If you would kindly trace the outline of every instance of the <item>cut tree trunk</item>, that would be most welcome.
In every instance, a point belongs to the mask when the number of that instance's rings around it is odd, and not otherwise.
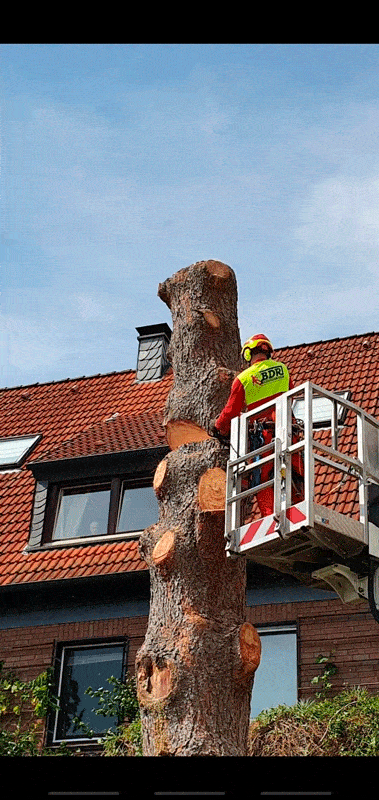
[[[197,263],[177,273],[159,286],[158,294],[171,309],[173,326],[169,357],[174,370],[174,382],[165,408],[165,424],[170,452],[157,468],[153,483],[160,507],[159,521],[141,535],[140,551],[150,570],[151,600],[147,633],[136,659],[137,684],[143,731],[143,751],[145,756],[168,755],[196,756],[201,755],[246,756],[251,692],[254,674],[260,659],[260,640],[255,628],[245,621],[246,566],[244,558],[228,559],[225,550],[224,527],[225,484],[228,449],[209,435],[211,423],[224,406],[239,362],[240,344],[237,316],[237,290],[234,271],[217,260]]]

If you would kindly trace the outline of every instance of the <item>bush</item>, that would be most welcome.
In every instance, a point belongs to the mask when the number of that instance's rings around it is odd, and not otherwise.
[[[44,672],[31,681],[22,681],[9,670],[4,670],[4,664],[0,661],[0,756],[34,756],[42,753],[42,740],[44,721],[49,710],[56,707],[56,700],[53,694],[52,672],[48,671]]]
[[[22,681],[13,672],[4,670],[3,663],[0,661],[0,756],[84,755],[85,750],[79,746],[73,750],[65,742],[57,748],[43,747],[44,722],[49,712],[58,708],[58,703],[53,691],[53,678],[51,669],[44,672],[31,681]],[[105,717],[117,717],[121,723],[114,728],[110,728],[100,739],[96,733],[77,719],[77,725],[90,739],[95,738],[103,756],[142,756],[142,737],[135,678],[127,676],[125,682],[113,677],[108,679],[111,688],[94,690],[90,687],[85,691],[88,695],[97,700],[98,706],[93,713]]]
[[[104,756],[142,756],[142,738],[141,721],[139,717],[133,722],[126,724],[119,725],[114,733],[109,732],[103,743],[104,751]]]
[[[374,756],[379,755],[379,696],[372,696],[364,688],[345,689],[333,698],[319,698],[310,701],[300,702],[291,707],[283,706],[261,712],[251,724],[249,731],[249,755],[262,756]]]

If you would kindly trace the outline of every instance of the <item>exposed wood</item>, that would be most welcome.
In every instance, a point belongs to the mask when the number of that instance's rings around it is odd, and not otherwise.
[[[159,521],[140,535],[140,552],[150,570],[151,600],[147,633],[136,659],[137,688],[141,714],[144,755],[206,755],[241,756],[246,754],[251,692],[255,670],[259,662],[259,637],[253,627],[245,623],[246,564],[244,559],[227,559],[225,550],[224,525],[225,477],[229,450],[209,435],[212,422],[226,402],[232,381],[239,366],[240,342],[237,318],[237,288],[233,270],[218,261],[196,262],[159,285],[159,295],[171,310],[173,321],[170,354],[174,375],[173,385],[167,401],[164,420],[170,452],[158,466],[153,484],[159,501]]]
[[[152,554],[152,559],[156,565],[162,564],[162,562],[167,562],[171,560],[174,552],[175,544],[175,532],[172,530],[170,530],[165,532],[161,538],[157,543],[154,548]]]
[[[153,486],[154,490],[159,497],[159,495],[166,473],[167,469],[167,460],[163,459],[158,465],[155,472],[153,482]]]
[[[139,684],[139,691],[144,700],[145,705],[153,704],[156,701],[162,700],[168,696],[172,690],[174,667],[167,662],[159,666],[147,658],[141,665],[137,676]]]
[[[212,274],[215,278],[219,278],[225,280],[229,278],[231,271],[227,265],[222,262],[217,261],[213,260],[206,261],[206,267],[210,274]]]
[[[191,442],[208,440],[211,436],[204,429],[192,422],[184,420],[170,420],[166,426],[166,434],[168,444],[171,450],[175,450],[178,447]]]
[[[224,511],[225,507],[226,485],[226,475],[225,471],[217,467],[208,470],[202,476],[199,483],[199,506],[202,511]]]
[[[261,642],[258,634],[254,626],[247,622],[246,622],[241,626],[239,635],[241,660],[245,671],[254,673],[258,666],[259,666],[261,654]]]
[[[203,315],[205,320],[210,327],[215,328],[219,328],[220,326],[220,320],[218,316],[214,311],[207,309],[205,310],[200,310]]]

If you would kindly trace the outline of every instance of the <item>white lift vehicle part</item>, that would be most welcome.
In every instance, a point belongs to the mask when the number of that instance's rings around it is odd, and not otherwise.
[[[339,394],[332,393],[310,382],[306,382],[259,407],[259,414],[275,411],[275,432],[272,442],[249,452],[249,422],[257,413],[256,409],[233,419],[231,427],[230,457],[227,468],[225,531],[227,556],[234,558],[243,555],[256,562],[293,575],[309,585],[334,589],[344,603],[365,597],[375,618],[379,623],[379,421]],[[274,498],[273,514],[245,523],[244,514],[245,500],[268,486],[273,486]],[[312,410],[321,397],[330,404],[329,442],[325,444],[314,430]],[[304,463],[304,493],[301,502],[292,504],[292,456],[301,452]],[[346,480],[356,488],[356,503],[351,516],[336,510],[339,489]],[[249,488],[249,474],[270,461],[273,467],[273,478]],[[293,404],[299,400],[303,402],[304,416],[300,440],[293,443]],[[332,488],[317,499],[317,480],[320,469],[324,471],[322,484]],[[376,495],[378,510],[373,523],[369,499]],[[339,440],[348,427],[349,445],[339,449]],[[347,414],[345,427],[337,425],[341,409]],[[339,481],[336,486],[336,471]]]

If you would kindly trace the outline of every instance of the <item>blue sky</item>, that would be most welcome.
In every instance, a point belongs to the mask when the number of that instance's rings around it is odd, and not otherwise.
[[[6,44],[1,46],[1,185],[0,386],[40,382],[135,367],[137,351],[136,326],[165,321],[171,324],[170,312],[157,296],[157,285],[178,270],[200,259],[217,258],[234,268],[239,286],[239,319],[242,339],[262,331],[279,347],[379,329],[379,45],[171,44]]]

